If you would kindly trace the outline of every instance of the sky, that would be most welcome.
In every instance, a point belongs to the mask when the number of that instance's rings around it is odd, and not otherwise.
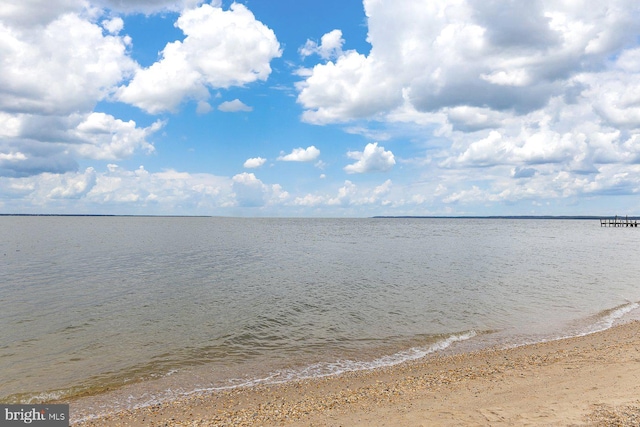
[[[0,4],[0,214],[92,214],[305,217],[364,217],[378,215],[640,215],[640,4],[635,0],[326,0],[321,2],[305,0],[3,0]]]

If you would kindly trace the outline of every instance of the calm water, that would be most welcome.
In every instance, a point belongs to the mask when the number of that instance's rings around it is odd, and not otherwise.
[[[600,228],[598,221],[456,219],[264,219],[101,217],[0,217],[0,402],[68,401],[89,394],[71,407],[76,418],[173,397],[194,391],[280,381],[398,363],[449,347],[470,348],[497,343],[507,345],[581,334],[608,327],[616,320],[637,316],[640,297],[640,229]]]

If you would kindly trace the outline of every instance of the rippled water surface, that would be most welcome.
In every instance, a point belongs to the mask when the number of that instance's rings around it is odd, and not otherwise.
[[[640,299],[639,247],[640,229],[601,228],[598,221],[475,219],[261,219],[126,217],[0,217],[0,401],[10,402],[64,399],[128,387],[129,406],[157,398],[159,392],[185,393],[195,390],[319,375],[400,362],[462,341],[471,346],[485,342],[519,343],[583,333],[609,326],[615,319],[633,315]]]

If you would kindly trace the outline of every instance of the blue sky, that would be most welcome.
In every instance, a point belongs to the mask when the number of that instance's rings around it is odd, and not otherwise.
[[[0,213],[47,213],[260,216],[489,215],[640,214],[640,62],[638,5],[632,1],[531,2],[456,0],[275,1],[57,0],[28,2],[9,0],[0,5]]]

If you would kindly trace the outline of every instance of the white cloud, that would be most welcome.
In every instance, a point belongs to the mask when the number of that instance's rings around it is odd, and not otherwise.
[[[378,186],[374,189],[374,195],[377,196],[382,196],[387,194],[391,191],[392,181],[389,179],[382,184]]]
[[[102,22],[102,26],[110,33],[113,34],[117,34],[122,30],[124,26],[124,22],[122,18],[116,17]]]
[[[128,170],[110,163],[103,172],[88,168],[81,172],[47,173],[19,178],[0,177],[0,199],[4,212],[64,212],[72,208],[74,212],[131,213],[189,213],[230,215],[239,213],[280,212],[284,209],[301,208],[295,211],[301,214],[323,215],[330,214],[360,215],[364,212],[379,213],[427,214],[427,208],[436,206],[436,213],[459,213],[485,203],[511,203],[524,200],[532,201],[592,197],[610,194],[635,195],[640,192],[640,165],[604,165],[599,167],[597,174],[578,176],[552,170],[544,165],[519,171],[510,170],[505,174],[487,174],[487,170],[479,170],[479,181],[467,173],[455,180],[451,175],[442,177],[444,183],[433,182],[409,186],[394,184],[389,180],[373,185],[358,185],[348,180],[333,191],[291,195],[281,185],[264,183],[253,174],[244,172],[231,178],[169,170],[151,173],[142,166],[135,170]]]
[[[98,101],[106,98],[120,82],[135,70],[136,64],[127,55],[128,38],[112,35],[104,35],[101,27],[69,12],[52,21],[45,27],[38,27],[25,31],[8,26],[0,21],[0,110],[12,113],[55,115],[70,114],[79,111],[90,111]]]
[[[110,168],[108,172],[98,176],[97,183],[93,190],[87,195],[87,202],[101,206],[119,206],[123,209],[141,210],[190,209],[195,211],[214,207],[231,201],[229,179],[206,174],[192,174],[168,170],[161,172],[151,173],[141,167],[133,172],[120,168]]]
[[[204,101],[198,101],[196,111],[197,114],[201,115],[209,113],[212,109],[211,105],[208,102]]]
[[[372,65],[373,58],[362,55],[354,51],[349,51],[337,59],[336,63],[319,64],[314,67],[311,75],[304,81],[296,85],[299,91],[298,100],[306,110],[303,114],[303,120],[315,124],[323,124],[373,116],[386,109],[399,104],[402,99],[401,93],[390,90],[387,83],[379,80],[381,77]]]
[[[23,153],[19,152],[12,152],[8,153],[0,153],[0,161],[13,162],[26,160],[27,158]]]
[[[572,3],[533,1],[525,3],[500,1],[484,2],[469,0],[437,0],[424,3],[405,0],[389,3],[372,0],[364,1],[369,28],[368,39],[372,46],[367,56],[351,51],[345,52],[334,62],[316,65],[307,79],[299,84],[299,101],[305,109],[304,119],[313,123],[339,122],[387,113],[408,100],[418,111],[435,111],[463,106],[501,111],[529,112],[544,107],[550,98],[564,93],[563,81],[591,68],[606,59],[608,55],[632,42],[640,27],[640,21],[633,19],[632,2],[620,0],[605,4],[584,0]]]
[[[356,163],[349,165],[344,168],[346,172],[351,174],[356,173],[385,172],[390,170],[395,164],[395,159],[393,154],[391,151],[387,151],[376,142],[367,144],[363,152],[348,152],[347,156],[352,159],[357,160]]]
[[[204,174],[197,174],[173,170],[150,172],[142,166],[134,170],[128,170],[112,163],[103,171],[96,171],[92,167],[80,172],[69,172],[58,174],[46,173],[20,178],[0,177],[0,196],[4,210],[9,212],[19,208],[21,212],[40,212],[44,208],[49,212],[63,212],[71,207],[75,212],[128,213],[156,213],[223,214],[254,213],[258,211],[267,212],[273,208],[275,213],[286,207],[296,207],[313,209],[309,212],[328,212],[336,208],[348,210],[353,208],[382,206],[388,203],[392,186],[389,180],[374,186],[357,186],[348,180],[331,194],[309,194],[292,197],[281,185],[264,183],[252,173],[241,173],[230,178]]]
[[[246,168],[258,168],[262,166],[266,163],[266,159],[264,158],[259,157],[255,158],[250,158],[245,161],[243,166]]]
[[[83,174],[67,174],[60,177],[61,179],[59,184],[51,190],[47,196],[49,198],[62,198],[77,199],[87,194],[96,184],[96,174],[94,168],[87,168]]]
[[[391,203],[385,197],[389,195],[392,185],[391,180],[387,180],[383,183],[374,187],[359,187],[347,179],[343,186],[339,188],[336,196],[332,197],[326,197],[323,201],[328,206],[339,206],[343,207],[364,206],[382,206]]]
[[[342,31],[336,29],[322,36],[320,45],[311,40],[307,40],[305,46],[299,49],[300,54],[304,57],[317,54],[324,59],[331,59],[339,57],[343,54],[342,47],[345,41],[342,37]]]
[[[415,202],[476,207],[488,203],[514,205],[519,202],[568,198],[578,207],[578,198],[585,195],[634,194],[639,183],[631,177],[640,159],[640,85],[640,49],[636,47],[640,26],[637,6],[633,1],[619,0],[603,4],[585,0],[571,3],[538,1],[524,3],[500,1],[483,2],[471,0],[416,2],[405,0],[391,3],[365,0],[371,47],[369,54],[346,51],[299,74],[298,101],[304,109],[303,120],[313,124],[348,123],[347,130],[365,135],[377,132],[392,140],[411,140],[423,156],[404,160],[405,168],[416,172],[412,186],[393,185],[394,205],[406,207]],[[364,151],[348,154],[358,162],[344,168],[349,174],[367,170]],[[304,54],[318,53],[319,46],[310,42]],[[616,167],[625,172],[614,176],[611,171]]]
[[[357,187],[352,181],[346,180],[341,188],[339,188],[337,196],[332,198],[327,201],[327,204],[331,206],[340,205],[349,205],[355,197],[357,193]]]
[[[265,184],[252,173],[244,173],[235,175],[232,179],[232,184],[233,196],[235,200],[235,206],[246,208],[258,208],[274,204],[279,204],[287,201],[289,197],[289,193],[283,190],[279,184],[269,185]]]
[[[175,25],[182,30],[186,36],[184,40],[168,43],[162,52],[162,58],[148,68],[138,70],[132,81],[126,86],[121,87],[117,94],[119,100],[136,106],[152,114],[167,111],[175,111],[184,99],[208,100],[210,88],[227,88],[233,86],[242,86],[258,80],[266,80],[271,72],[270,61],[281,55],[280,46],[273,31],[255,19],[254,15],[242,4],[234,3],[229,10],[224,10],[220,7],[204,4],[197,8],[185,10]]]
[[[104,213],[140,213],[170,214],[178,212],[208,214],[215,210],[224,212],[227,207],[237,205],[232,189],[233,181],[229,178],[206,174],[196,174],[168,170],[153,173],[148,171],[142,166],[135,170],[129,170],[110,163],[105,171],[99,171],[89,168],[81,172],[45,173],[19,178],[0,177],[0,200],[5,200],[4,207],[19,212],[58,212],[67,212],[71,208],[73,212]]]
[[[193,8],[204,2],[204,0],[98,0],[99,3],[110,9],[128,13],[141,12],[147,14],[164,11],[180,11]],[[219,7],[221,0],[213,0],[207,2]]]
[[[45,172],[62,173],[78,169],[76,159],[117,160],[128,158],[138,152],[149,153],[155,150],[149,138],[165,124],[159,120],[147,128],[138,127],[134,121],[125,122],[103,113],[73,114],[67,117],[47,116],[22,114],[12,115],[0,113],[0,125],[4,121],[9,124],[4,133],[0,130],[0,153],[13,153],[11,161],[0,161],[0,176],[23,176]]]
[[[39,25],[47,25],[61,15],[81,10],[83,6],[83,0],[49,0],[45,7],[41,2],[35,1],[11,0],[5,0],[0,5],[0,20],[13,25],[23,27],[29,27]]]
[[[484,192],[478,187],[474,185],[468,190],[463,190],[452,194],[444,198],[443,201],[445,203],[456,203],[460,201],[471,202],[475,202],[489,199],[488,194]]]
[[[300,147],[301,148],[296,148],[289,154],[279,156],[277,160],[283,161],[304,162],[310,162],[316,160],[320,154],[320,150],[314,146],[310,146],[305,149]]]
[[[75,150],[80,157],[104,160],[117,160],[129,157],[139,150],[149,153],[155,150],[152,144],[147,141],[148,137],[163,127],[163,122],[158,121],[148,128],[138,128],[133,120],[125,122],[103,113],[92,113],[75,128],[74,136],[85,143],[78,146]]]
[[[307,67],[292,70],[300,78],[297,101],[303,109],[303,121],[316,124],[345,123],[342,129],[374,140],[410,143],[400,160],[376,143],[347,154],[354,162],[343,169],[345,173],[389,171],[398,160],[404,168],[390,181],[371,183],[372,176],[335,185],[328,179],[341,173],[319,159],[320,151],[312,146],[280,154],[280,161],[307,161],[326,171],[317,190],[301,189],[292,196],[279,184],[263,182],[252,173],[225,177],[171,170],[153,173],[142,168],[130,172],[112,162],[154,152],[154,140],[165,122],[143,123],[94,111],[101,102],[123,100],[152,113],[175,110],[186,100],[196,101],[198,115],[212,111],[211,90],[247,85],[270,77],[272,60],[282,54],[276,36],[240,3],[225,11],[221,1],[179,0],[53,0],[46,2],[9,0],[0,3],[0,205],[5,211],[14,203],[45,211],[66,205],[96,212],[120,207],[149,212],[252,212],[279,207],[301,209],[295,212],[362,214],[364,207],[397,209],[422,214],[426,209],[476,212],[493,203],[493,212],[558,200],[577,206],[607,195],[637,195],[640,190],[640,53],[636,43],[640,28],[637,3],[630,0],[557,2],[535,0],[530,2],[451,0],[381,2],[365,0],[370,52],[346,50],[341,30],[334,30],[299,49]],[[144,70],[130,57],[136,41],[129,38],[120,13],[170,11],[181,13],[177,25],[185,39],[166,44],[159,61]],[[218,105],[221,111],[248,111],[252,109],[238,99]],[[245,168],[261,167],[267,160],[259,157],[245,161]],[[96,161],[109,161],[102,172]],[[83,165],[90,160],[96,169]]]
[[[99,101],[112,100],[115,94],[154,112],[175,107],[185,98],[199,99],[197,114],[205,114],[212,109],[207,102],[209,88],[243,84],[266,79],[271,71],[268,61],[280,55],[279,45],[272,31],[256,20],[251,12],[241,5],[233,5],[231,10],[223,11],[218,1],[198,7],[199,1],[104,1],[100,3],[70,0],[53,0],[44,7],[38,2],[6,2],[0,5],[0,154],[0,176],[22,177],[45,172],[64,173],[78,169],[78,159],[120,160],[138,153],[152,153],[154,148],[149,138],[163,126],[163,122],[140,128],[136,123],[93,111]],[[152,80],[148,93],[133,93],[143,71],[129,55],[132,44],[130,37],[118,35],[124,30],[123,18],[104,13],[96,5],[110,8],[115,11],[134,11],[183,10],[177,24],[186,34],[185,41],[168,44],[164,52],[165,58],[154,66],[168,72],[178,71],[180,78],[160,74],[167,84]],[[220,106],[224,110],[245,110],[251,108],[237,101]],[[133,76],[129,86],[119,86]]]
[[[54,0],[44,5],[40,2],[31,1],[19,2],[9,1],[0,5],[0,128],[0,153],[21,153],[10,161],[0,162],[0,175],[19,177],[46,172],[63,173],[78,170],[77,159],[123,159],[139,152],[153,152],[153,147],[148,138],[162,126],[161,121],[143,129],[132,121],[123,121],[107,114],[92,112],[97,103],[108,99],[122,82],[132,76],[138,66],[129,56],[130,37],[118,35],[123,28],[123,20],[118,17],[103,19],[102,11],[86,1]],[[65,195],[69,192],[53,189],[51,195]]]
[[[222,103],[218,106],[218,110],[225,112],[249,112],[254,109],[252,107],[248,106],[238,99],[231,101],[227,101]]]
[[[516,148],[509,144],[509,142],[503,140],[502,135],[497,131],[491,131],[487,137],[472,143],[463,153],[459,155],[456,161],[460,163],[471,164],[478,166],[484,166],[500,164],[512,160],[505,158]]]
[[[455,107],[443,109],[449,121],[456,130],[460,130],[464,132],[470,132],[490,128],[498,128],[501,124],[501,114],[488,108],[483,108],[464,106],[458,106],[460,107]]]
[[[313,207],[322,205],[326,202],[326,198],[323,196],[308,194],[307,195],[295,198],[293,202],[294,205],[298,206]]]
[[[293,206],[300,206],[308,208],[313,208],[315,212],[321,212],[327,209],[336,212],[336,208],[349,212],[358,212],[351,209],[374,209],[373,212],[377,212],[375,209],[382,206],[386,206],[392,203],[388,198],[393,184],[390,179],[381,184],[376,186],[359,186],[346,179],[341,187],[340,186],[334,194],[308,194],[296,197],[291,202]]]

